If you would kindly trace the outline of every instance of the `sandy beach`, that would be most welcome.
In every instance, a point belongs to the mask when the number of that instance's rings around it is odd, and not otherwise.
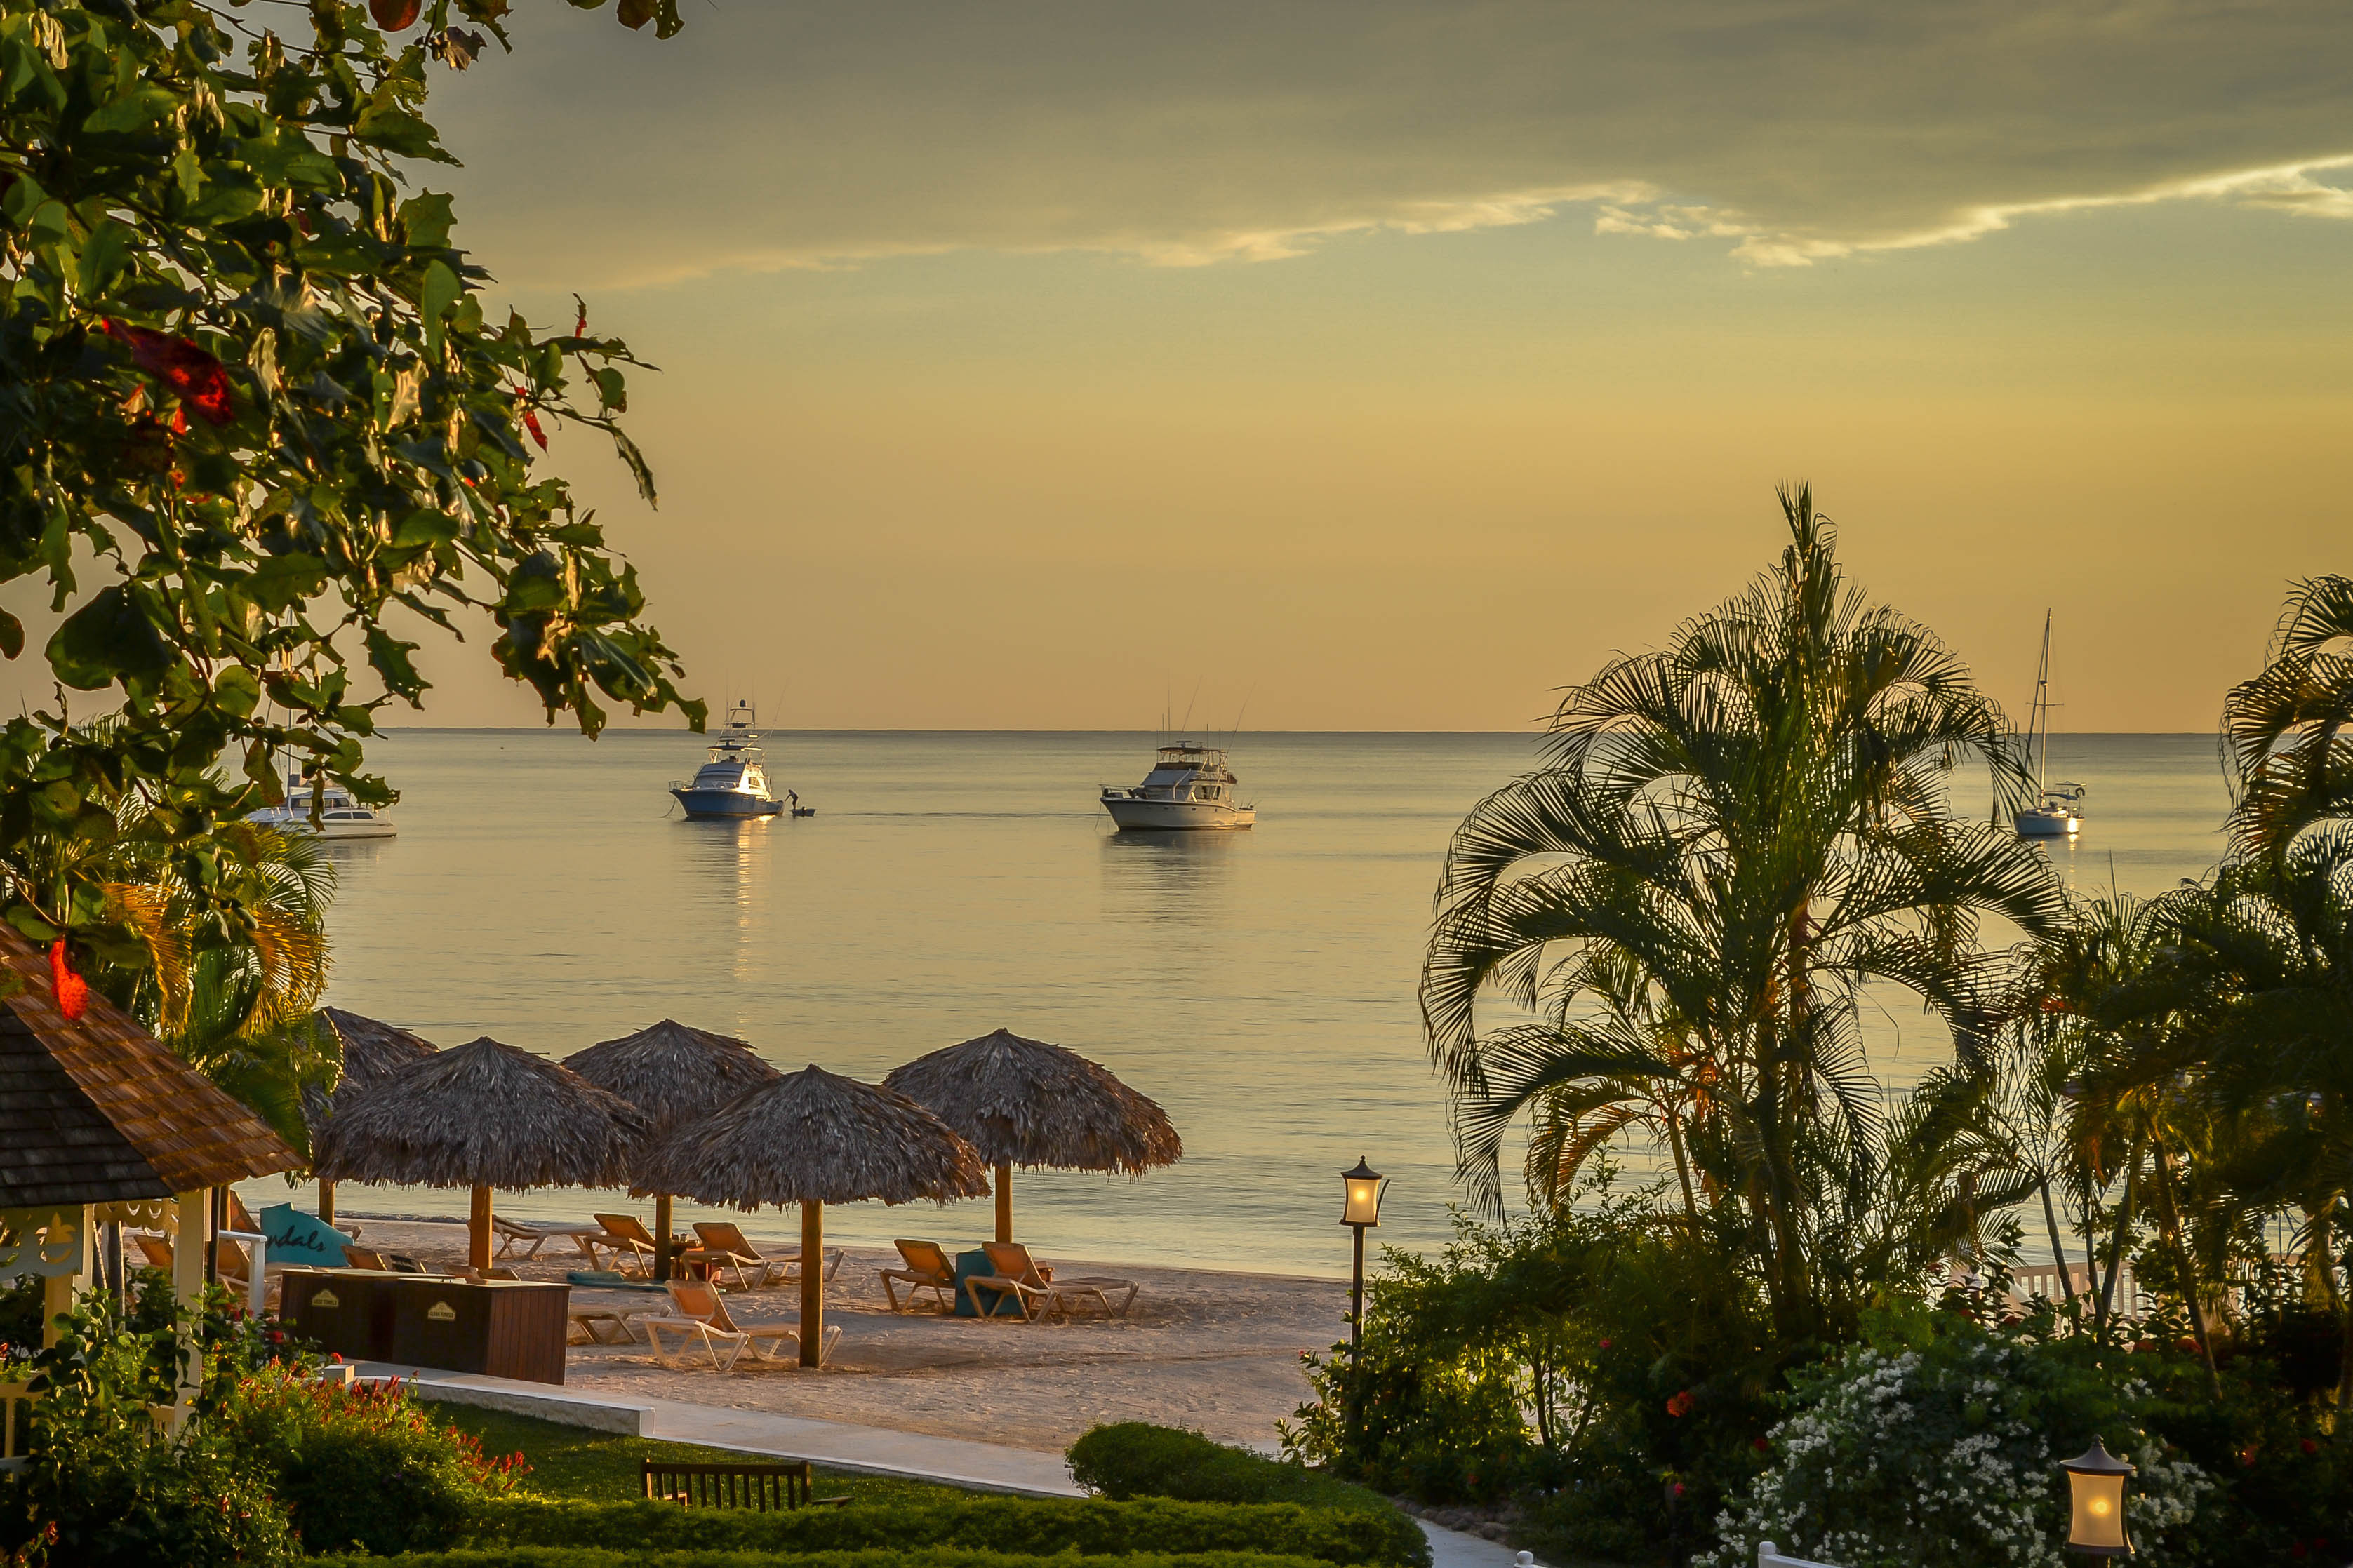
[[[1096,1423],[1133,1419],[1194,1427],[1223,1441],[1266,1445],[1308,1394],[1299,1354],[1330,1346],[1345,1331],[1346,1285],[1331,1279],[1092,1264],[1032,1248],[1058,1274],[1114,1274],[1142,1286],[1128,1317],[1035,1322],[889,1311],[877,1274],[896,1254],[852,1247],[828,1290],[828,1317],[844,1331],[823,1372],[743,1361],[733,1373],[662,1368],[643,1343],[572,1346],[566,1384],[576,1389],[646,1395],[1058,1450]],[[463,1263],[466,1231],[457,1223],[358,1220],[365,1246],[411,1254],[435,1268]],[[791,1321],[797,1311],[797,1285],[729,1293],[729,1312],[740,1322]],[[502,1258],[525,1278],[562,1281],[566,1271],[587,1266],[567,1238],[546,1241],[536,1258]],[[745,1226],[755,1247],[784,1251],[795,1244]]]

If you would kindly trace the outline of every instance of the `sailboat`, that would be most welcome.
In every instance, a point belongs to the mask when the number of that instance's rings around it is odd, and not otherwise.
[[[2081,829],[2080,804],[2086,794],[2083,785],[2062,780],[2053,784],[2047,777],[2050,727],[2049,679],[2052,616],[2047,608],[2038,676],[2026,740],[2029,756],[2034,760],[2038,804],[2017,812],[2014,826],[2021,837],[2070,837]]]

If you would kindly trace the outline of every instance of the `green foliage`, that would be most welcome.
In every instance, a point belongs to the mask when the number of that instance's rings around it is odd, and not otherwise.
[[[932,1547],[911,1550],[822,1551],[791,1555],[791,1568],[1316,1568],[1322,1560],[1300,1556],[1236,1551],[1176,1553],[1148,1552],[1047,1555]],[[772,1568],[786,1560],[767,1552],[705,1549],[642,1552],[588,1546],[537,1546],[410,1554],[397,1560],[406,1568]]]
[[[454,1545],[483,1502],[511,1489],[520,1464],[486,1459],[477,1438],[452,1429],[397,1387],[333,1388],[280,1368],[248,1376],[229,1394],[213,1422],[220,1437],[274,1467],[276,1499],[289,1510],[309,1552],[356,1550],[380,1555]]]
[[[58,700],[0,728],[0,847],[39,840],[100,850],[140,836],[196,897],[234,905],[206,837],[215,822],[280,797],[282,752],[379,802],[392,792],[364,771],[361,746],[385,701],[417,702],[426,689],[403,631],[418,618],[453,630],[452,611],[488,616],[501,668],[593,735],[610,703],[702,714],[675,689],[676,659],[645,619],[636,576],[559,479],[533,470],[551,419],[604,433],[650,501],[651,474],[617,423],[634,356],[577,319],[547,331],[485,308],[486,272],[453,242],[448,197],[403,187],[414,163],[453,161],[425,116],[429,64],[470,65],[486,40],[449,21],[454,11],[504,40],[505,0],[433,0],[420,29],[415,3],[322,0],[288,11],[310,36],[281,37],[264,19],[182,0],[129,5],[0,0],[0,583],[41,578],[62,621],[44,649]],[[12,879],[4,914],[28,935],[137,956],[135,940],[83,855],[57,855],[58,876]],[[619,0],[624,24],[677,30],[675,0]],[[70,713],[67,690],[110,692],[111,723]],[[25,628],[0,615],[0,651],[17,657]]]
[[[1402,1515],[1309,1508],[1285,1503],[1228,1505],[1154,1499],[1127,1501],[987,1498],[885,1509],[807,1509],[781,1514],[689,1509],[649,1501],[580,1504],[512,1496],[486,1505],[472,1528],[467,1544],[504,1551],[527,1546],[588,1546],[638,1552],[707,1550],[801,1553],[952,1547],[1022,1555],[1121,1555],[1145,1542],[1169,1552],[1262,1552],[1335,1563],[1423,1568],[1429,1560],[1422,1536]]]
[[[1308,1507],[1354,1509],[1395,1516],[1396,1510],[1387,1498],[1295,1462],[1282,1462],[1211,1440],[1199,1432],[1134,1422],[1098,1426],[1084,1434],[1066,1451],[1071,1476],[1083,1489],[1118,1500],[1145,1496],[1232,1503],[1295,1502]]]

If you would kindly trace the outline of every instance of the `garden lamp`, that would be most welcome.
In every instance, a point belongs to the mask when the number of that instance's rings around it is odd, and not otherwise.
[[[2087,1452],[2062,1465],[2068,1476],[2072,1502],[2069,1549],[2086,1554],[2115,1557],[2133,1554],[2125,1526],[2125,1487],[2126,1479],[2137,1473],[2136,1467],[2110,1454],[2096,1436]]]
[[[1354,1266],[1352,1280],[1350,1323],[1352,1352],[1359,1341],[1364,1275],[1364,1237],[1366,1229],[1377,1226],[1380,1203],[1387,1184],[1361,1155],[1356,1167],[1342,1173],[1345,1191],[1344,1211],[1341,1223],[1354,1231]]]

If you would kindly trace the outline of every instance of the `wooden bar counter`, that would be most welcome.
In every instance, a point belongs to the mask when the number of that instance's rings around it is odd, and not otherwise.
[[[281,1320],[288,1329],[349,1360],[368,1360],[558,1384],[564,1384],[570,1286],[534,1282],[478,1281],[438,1276],[350,1269],[289,1271],[283,1278]]]

